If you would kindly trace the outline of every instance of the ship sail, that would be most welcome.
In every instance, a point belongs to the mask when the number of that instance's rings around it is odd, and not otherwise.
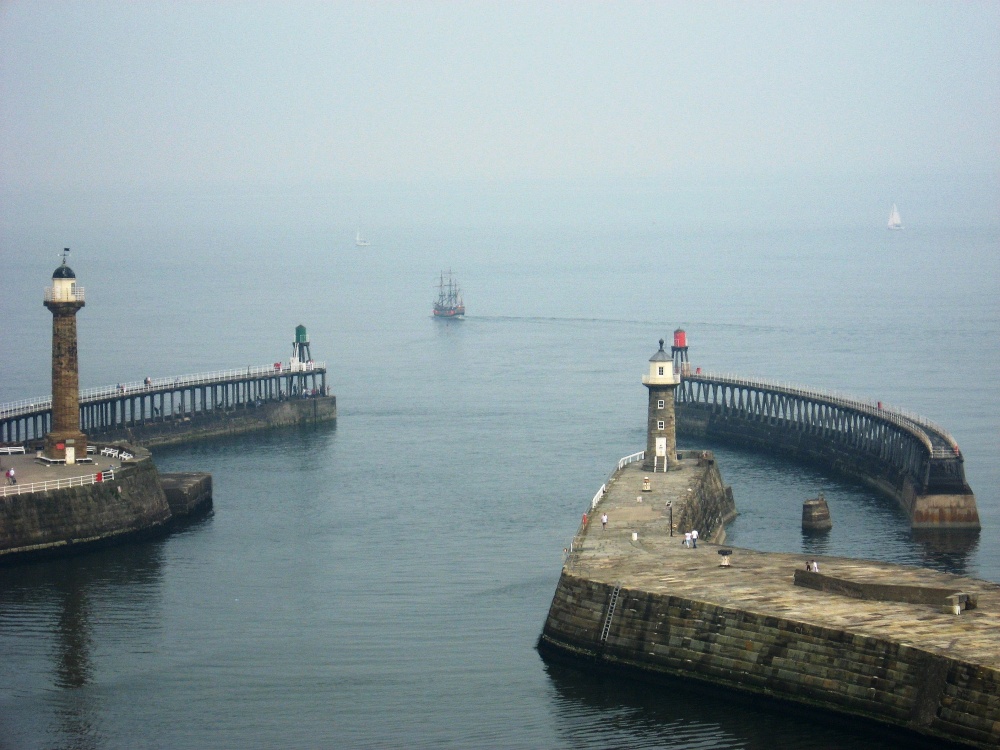
[[[888,221],[888,229],[893,230],[898,230],[903,228],[903,226],[900,214],[895,203],[892,206],[892,207]]]

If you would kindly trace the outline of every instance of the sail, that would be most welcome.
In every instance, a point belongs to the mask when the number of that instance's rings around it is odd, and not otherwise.
[[[892,207],[888,221],[888,229],[893,230],[903,228],[901,217],[895,202]]]

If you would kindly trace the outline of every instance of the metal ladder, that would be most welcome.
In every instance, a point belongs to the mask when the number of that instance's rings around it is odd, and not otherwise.
[[[617,583],[611,595],[605,620],[600,640],[602,644],[606,642],[611,626],[614,613],[621,588],[621,584]]]

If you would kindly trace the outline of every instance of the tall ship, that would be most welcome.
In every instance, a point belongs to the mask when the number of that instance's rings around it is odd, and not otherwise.
[[[451,272],[441,272],[439,282],[438,295],[433,307],[433,317],[441,319],[463,319],[465,314],[465,308],[460,289]]]
[[[903,229],[903,226],[900,214],[895,203],[894,202],[889,216],[887,228],[890,230],[899,230]]]

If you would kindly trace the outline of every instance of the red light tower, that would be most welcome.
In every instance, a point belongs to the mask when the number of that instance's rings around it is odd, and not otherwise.
[[[676,370],[683,376],[690,375],[690,364],[688,358],[688,348],[686,334],[683,329],[676,329],[674,332],[674,340],[671,349],[671,354]]]

